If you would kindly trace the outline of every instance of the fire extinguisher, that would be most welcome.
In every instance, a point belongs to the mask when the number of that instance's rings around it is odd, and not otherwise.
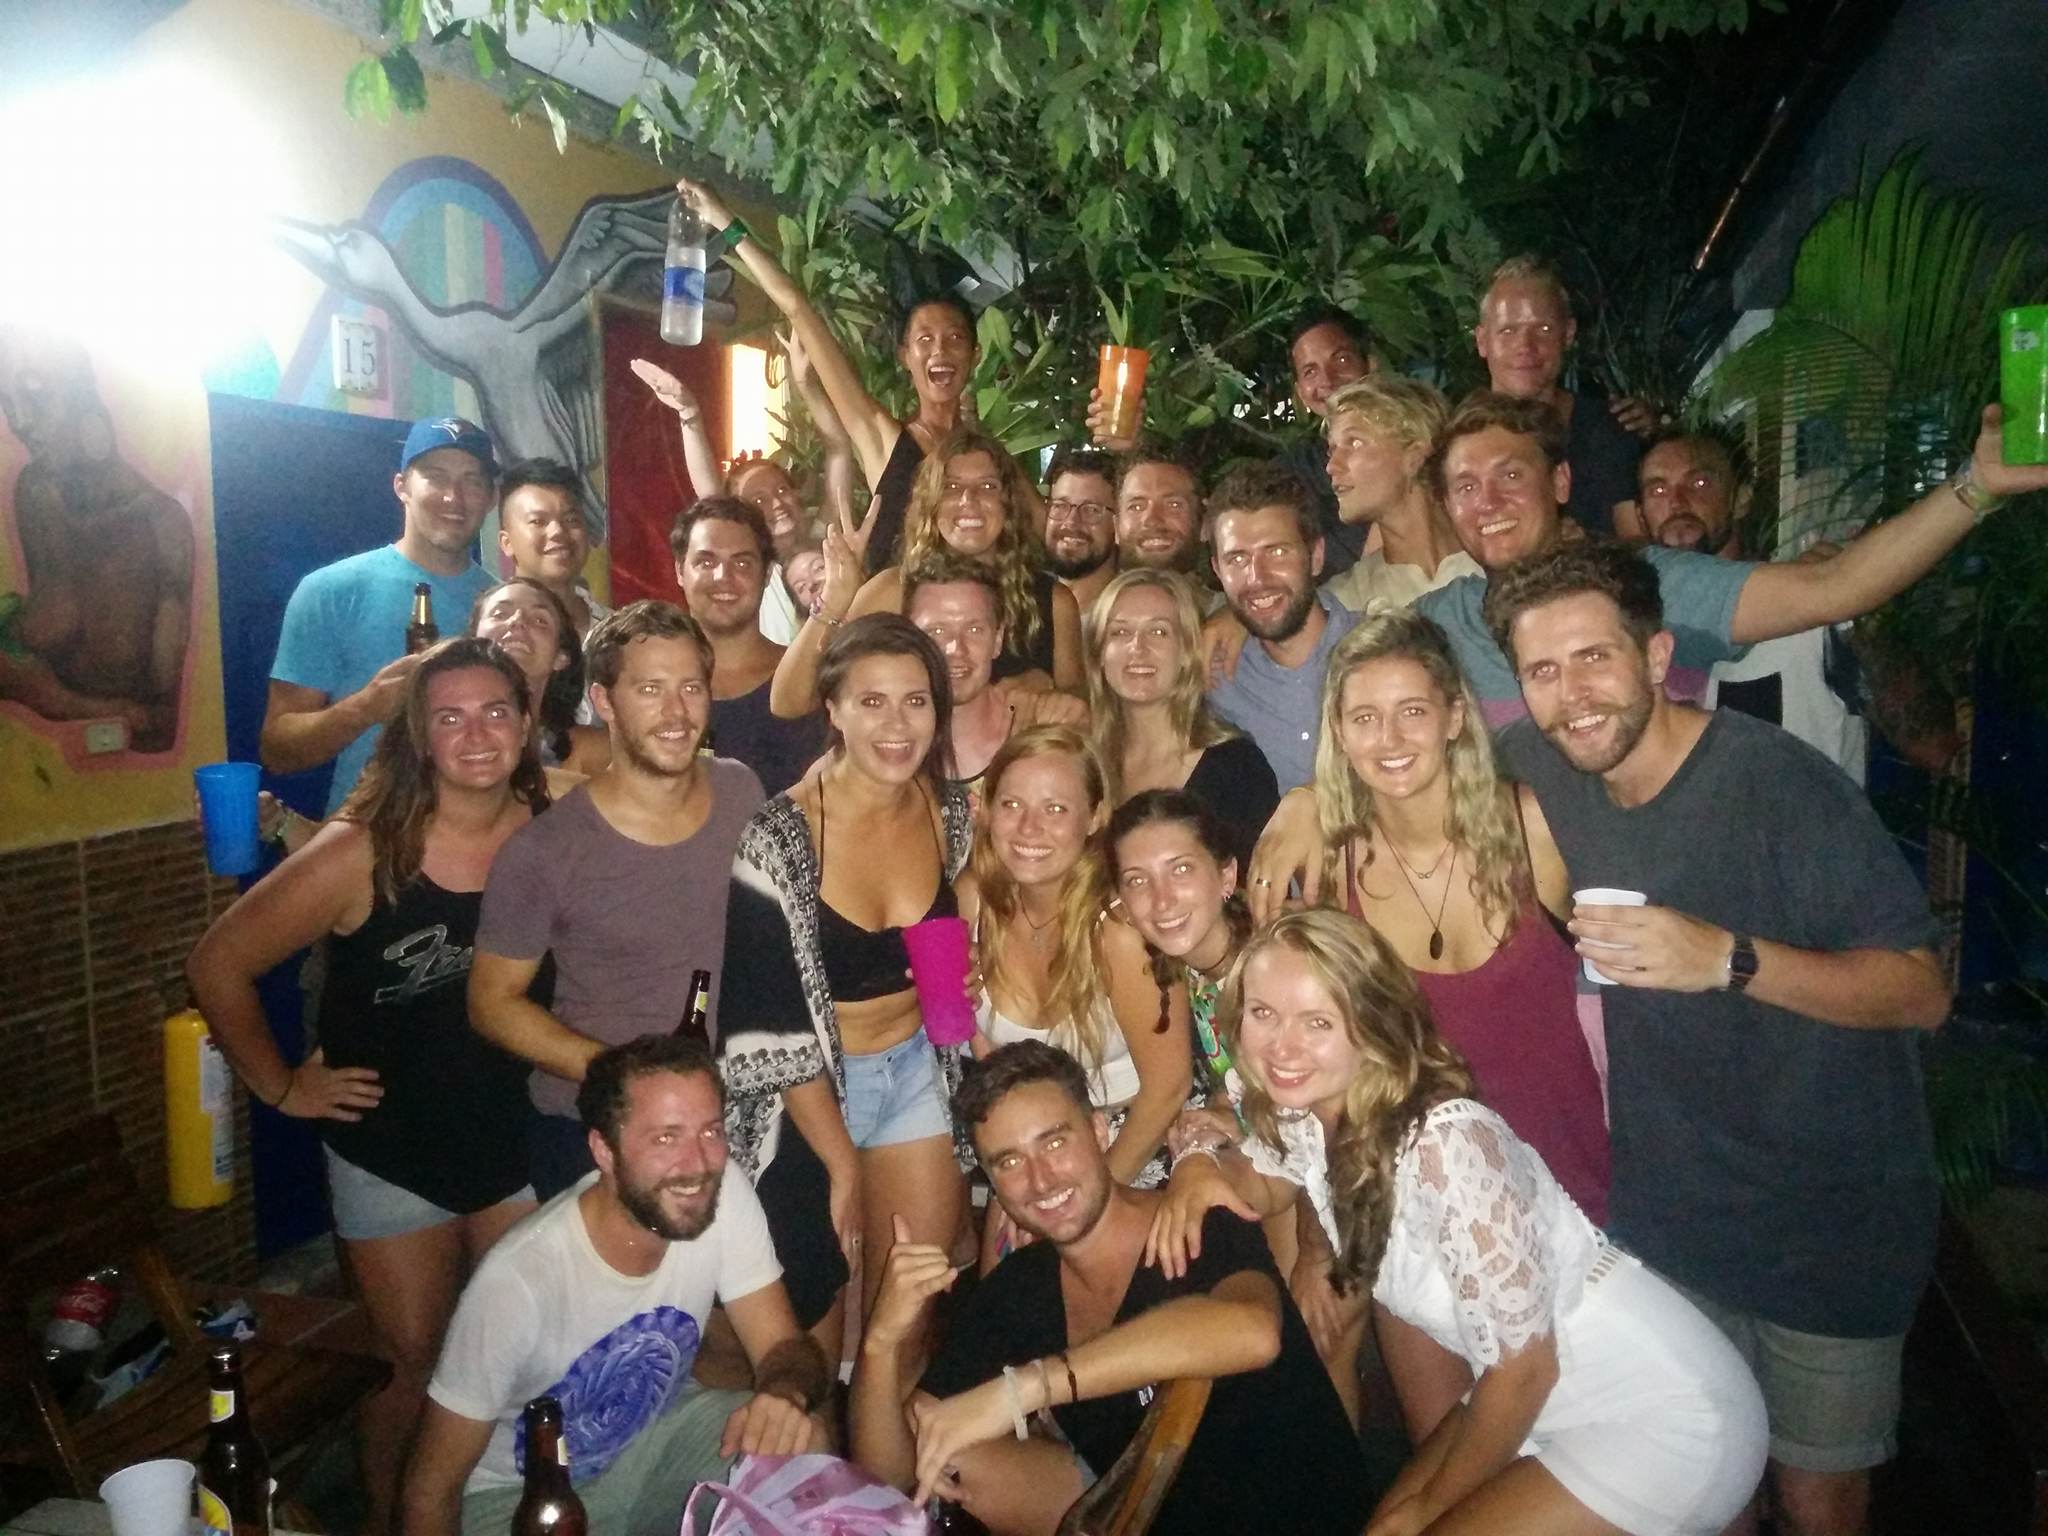
[[[222,1205],[231,1197],[233,1182],[233,1107],[231,1070],[213,1039],[206,1021],[196,1009],[187,1008],[171,1015],[164,1023],[167,1160],[170,1202],[175,1208],[196,1209]]]

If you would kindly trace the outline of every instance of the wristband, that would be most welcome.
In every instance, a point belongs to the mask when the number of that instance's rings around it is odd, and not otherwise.
[[[1070,1392],[1070,1401],[1076,1403],[1080,1400],[1077,1378],[1066,1352],[1061,1352],[1057,1357],[1062,1365],[1065,1373]]]
[[[1015,1366],[1005,1365],[1002,1371],[1016,1440],[1023,1441],[1028,1438],[1028,1426],[1022,1406],[1022,1399]]]
[[[724,253],[735,250],[742,241],[751,237],[751,232],[742,220],[735,216],[726,228],[720,232],[718,237]]]
[[[1947,485],[1965,507],[1973,513],[1973,527],[2005,505],[2007,498],[1989,492],[1974,479],[1973,460],[1967,458]]]
[[[1169,1177],[1184,1163],[1193,1158],[1204,1157],[1220,1165],[1220,1158],[1216,1147],[1206,1144],[1199,1144],[1188,1148],[1172,1159],[1169,1168]]]

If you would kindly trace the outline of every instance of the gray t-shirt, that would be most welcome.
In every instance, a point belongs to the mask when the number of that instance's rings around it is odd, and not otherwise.
[[[1615,986],[1604,988],[1613,1167],[1609,1231],[1648,1263],[1710,1298],[1796,1330],[1838,1337],[1880,1337],[1905,1331],[1931,1269],[1939,1204],[1916,1032],[1831,1026],[1726,989],[1694,994]],[[1599,776],[1578,772],[1526,721],[1498,738],[1510,771],[1534,788],[1576,888],[1606,886],[1645,892],[1650,902],[1753,937],[1821,951],[1932,946],[1936,933],[1920,886],[1861,791],[1819,753],[1768,723],[1719,711],[1668,785],[1644,806],[1617,807]]]
[[[553,1014],[571,1029],[607,1044],[621,1044],[645,1033],[671,1033],[683,1019],[693,969],[712,971],[711,1020],[715,1026],[731,867],[743,828],[765,798],[754,771],[735,761],[708,756],[699,761],[711,787],[712,805],[705,824],[687,840],[664,847],[645,845],[613,829],[580,785],[508,839],[495,858],[485,892],[475,945],[485,953],[530,961],[552,950],[557,964]],[[573,1117],[576,1083],[536,1069],[530,1081],[531,1100],[542,1113]]]
[[[1704,691],[1707,671],[1715,663],[1741,653],[1730,634],[1738,601],[1754,564],[1653,545],[1640,551],[1658,573],[1666,627],[1675,636],[1676,650],[1666,692],[1673,697],[1696,701]],[[1412,607],[1445,630],[1461,668],[1479,698],[1488,726],[1496,729],[1527,714],[1515,671],[1488,631],[1481,608],[1488,584],[1485,577],[1467,575],[1419,596]]]

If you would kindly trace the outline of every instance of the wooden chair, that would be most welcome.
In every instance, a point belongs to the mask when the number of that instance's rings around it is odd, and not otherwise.
[[[0,1463],[40,1466],[73,1496],[92,1498],[105,1475],[134,1461],[163,1456],[197,1459],[207,1433],[206,1345],[184,1288],[171,1270],[111,1117],[103,1114],[0,1156],[0,1395],[22,1406],[28,1421],[25,1440],[0,1446]],[[107,1263],[119,1264],[172,1344],[169,1358],[148,1380],[106,1408],[76,1417],[66,1412],[43,1367],[39,1302],[78,1277]],[[251,1294],[258,1338],[243,1348],[244,1373],[255,1430],[267,1449],[286,1504],[307,1450],[347,1425],[355,1406],[390,1380],[390,1365],[371,1355],[284,1345],[279,1332],[304,1332],[303,1320],[290,1329],[270,1327],[267,1298]],[[304,1312],[307,1298],[275,1298]]]
[[[1172,1485],[1204,1413],[1213,1384],[1210,1378],[1183,1378],[1166,1382],[1157,1392],[1134,1439],[1109,1470],[1068,1509],[1058,1528],[1059,1536],[1142,1536],[1149,1528]]]

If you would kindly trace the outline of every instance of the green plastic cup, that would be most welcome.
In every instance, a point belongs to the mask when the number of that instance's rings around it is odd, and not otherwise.
[[[2048,464],[2048,305],[2013,308],[2004,312],[2001,323],[2001,402],[2003,410],[2002,454],[2006,464]]]

